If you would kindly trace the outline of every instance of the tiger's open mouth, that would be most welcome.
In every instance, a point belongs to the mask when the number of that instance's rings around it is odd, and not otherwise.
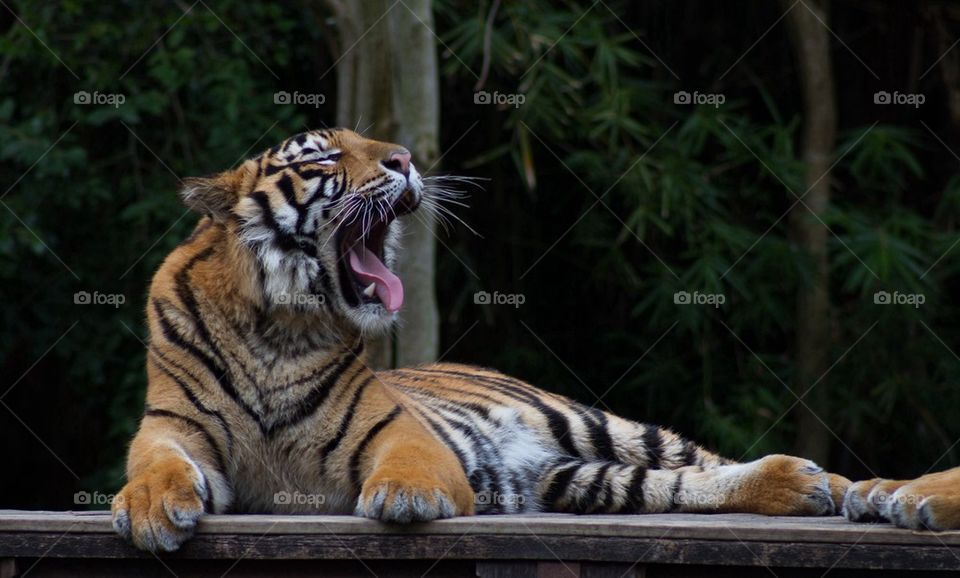
[[[396,217],[412,212],[419,204],[419,196],[407,189],[391,209],[382,214],[370,210],[366,220],[360,216],[340,231],[338,240],[340,285],[347,304],[354,308],[366,304],[380,304],[390,313],[398,311],[402,305],[404,296],[402,283],[399,277],[384,264],[384,247],[389,226]]]

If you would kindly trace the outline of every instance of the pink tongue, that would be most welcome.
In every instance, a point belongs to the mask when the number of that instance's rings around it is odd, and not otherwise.
[[[361,245],[358,249],[351,250],[349,258],[351,267],[355,274],[364,284],[375,283],[375,293],[388,311],[392,313],[400,309],[403,302],[403,288],[401,280],[386,267],[374,253]]]

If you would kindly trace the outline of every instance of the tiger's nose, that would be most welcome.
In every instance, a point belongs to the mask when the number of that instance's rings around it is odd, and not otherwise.
[[[386,160],[382,161],[383,166],[390,170],[398,172],[405,176],[409,176],[409,166],[411,158],[411,154],[405,148],[391,153]]]

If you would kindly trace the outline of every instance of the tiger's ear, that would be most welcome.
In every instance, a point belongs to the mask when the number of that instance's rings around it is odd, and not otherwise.
[[[233,207],[238,202],[247,172],[245,164],[236,169],[217,174],[204,177],[193,177],[184,179],[180,195],[187,207],[201,214],[210,215],[214,220],[223,221],[227,220]]]

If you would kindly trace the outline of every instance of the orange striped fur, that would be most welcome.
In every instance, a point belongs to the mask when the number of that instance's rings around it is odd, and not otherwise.
[[[127,459],[128,482],[113,505],[114,528],[142,549],[174,551],[188,538],[205,512],[354,513],[387,522],[400,523],[479,513],[512,513],[541,511],[633,513],[682,511],[812,515],[831,514],[847,481],[829,476],[806,459],[775,455],[742,465],[723,458],[664,428],[633,422],[541,390],[492,370],[445,363],[375,373],[364,360],[364,339],[390,329],[403,293],[394,274],[402,217],[422,208],[435,209],[449,192],[440,181],[421,178],[403,146],[371,141],[345,129],[300,134],[223,174],[188,181],[182,197],[203,216],[192,236],[170,254],[153,279],[147,309],[149,327],[147,408]]]

